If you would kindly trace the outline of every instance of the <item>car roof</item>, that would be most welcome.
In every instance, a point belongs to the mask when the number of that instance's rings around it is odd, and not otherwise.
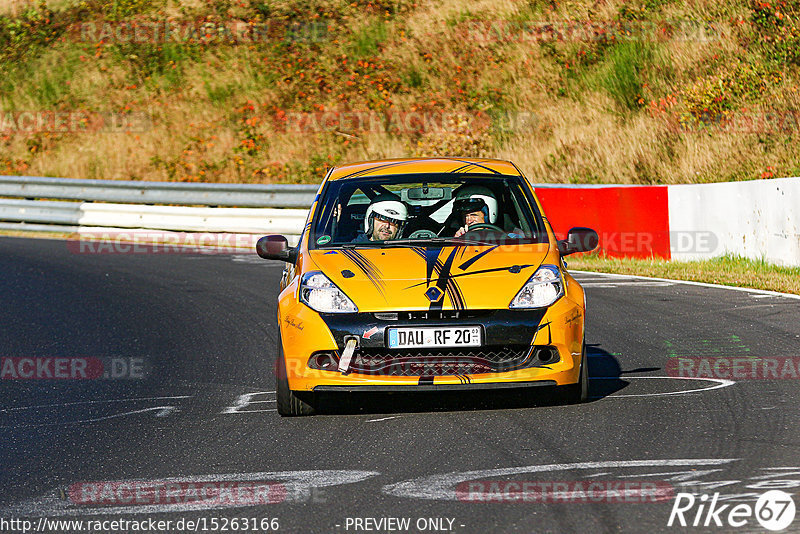
[[[503,160],[479,158],[434,157],[432,158],[395,159],[355,162],[335,167],[328,176],[328,180],[335,180],[369,176],[380,176],[425,173],[490,174],[520,176],[521,172],[513,163]]]

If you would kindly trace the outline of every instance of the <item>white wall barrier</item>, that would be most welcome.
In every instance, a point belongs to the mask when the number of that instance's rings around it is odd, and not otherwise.
[[[674,241],[684,235],[706,235],[711,236],[707,247],[693,247],[689,250],[684,250],[680,243],[671,243],[672,258],[678,260],[706,259],[730,253],[754,259],[764,259],[771,263],[790,266],[800,266],[800,178],[782,178],[776,179],[721,183],[676,185],[668,186],[670,235]]]
[[[141,182],[117,184],[112,181],[84,180],[75,182],[65,179],[26,177],[0,177],[0,194],[25,198],[0,198],[0,229],[73,232],[78,227],[84,232],[100,228],[132,229],[233,234],[255,234],[282,233],[294,242],[301,231],[307,215],[307,208],[291,209],[304,203],[310,206],[316,186],[258,186],[227,184],[168,184]],[[724,183],[676,185],[666,186],[668,199],[668,220],[671,257],[678,260],[705,259],[729,253],[782,265],[800,266],[800,178],[774,179]],[[96,200],[113,197],[115,202],[125,202],[128,197],[142,199],[155,190],[167,196],[154,199],[177,204],[176,198],[194,198],[199,195],[211,205],[248,202],[253,205],[257,196],[261,205],[289,207],[203,207],[95,202],[40,201],[33,198],[78,198],[83,194]],[[584,188],[587,195],[604,189],[591,186],[551,184],[533,184],[538,188]],[[41,197],[45,192],[55,196]],[[649,186],[637,186],[646,191]]]

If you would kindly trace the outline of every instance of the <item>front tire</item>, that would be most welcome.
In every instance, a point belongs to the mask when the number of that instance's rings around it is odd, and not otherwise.
[[[589,380],[588,373],[588,361],[586,351],[585,339],[582,348],[581,361],[579,375],[579,380],[576,384],[567,386],[567,401],[571,404],[578,404],[586,402],[589,396],[588,391]]]
[[[313,415],[315,413],[315,409],[312,403],[300,398],[297,393],[289,389],[288,376],[286,368],[286,364],[281,341],[279,340],[276,363],[276,386],[277,410],[280,415],[286,417]],[[309,392],[309,396],[314,394]]]

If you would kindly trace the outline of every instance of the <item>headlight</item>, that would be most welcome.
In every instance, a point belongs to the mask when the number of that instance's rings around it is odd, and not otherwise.
[[[531,277],[510,303],[509,308],[539,308],[548,306],[552,304],[563,295],[563,282],[558,268],[554,265],[541,265]]]
[[[358,310],[354,303],[328,278],[322,272],[309,272],[303,276],[300,287],[300,300],[311,308],[318,312],[329,313],[346,313],[357,312]]]

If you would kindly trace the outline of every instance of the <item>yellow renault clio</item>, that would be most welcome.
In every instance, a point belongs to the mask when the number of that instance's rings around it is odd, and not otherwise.
[[[588,382],[584,335],[585,307],[584,290],[564,268],[562,255],[595,249],[599,237],[591,228],[572,228],[567,239],[558,242],[529,183],[513,162],[485,159],[431,158],[359,162],[330,169],[321,185],[296,248],[290,248],[285,236],[271,235],[260,238],[256,250],[261,257],[286,262],[278,298],[277,411],[284,416],[313,414],[321,392],[462,390],[536,386],[562,386],[571,401],[580,402],[587,398]]]

